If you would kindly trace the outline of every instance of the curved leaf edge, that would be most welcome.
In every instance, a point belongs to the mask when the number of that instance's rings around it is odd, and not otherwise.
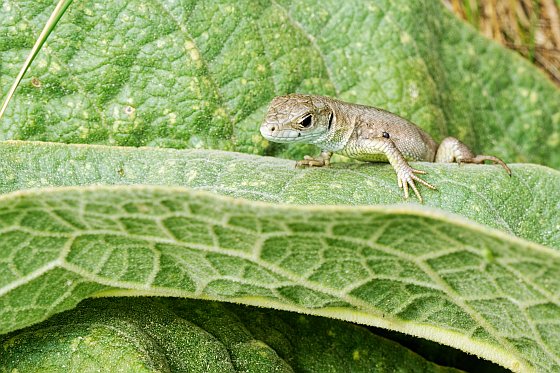
[[[148,291],[128,283],[121,283],[122,288],[117,287],[119,282],[108,282],[98,278],[90,278],[93,281],[113,288],[88,295],[93,298],[123,296],[162,296],[209,300],[242,304],[332,318],[387,329],[438,342],[494,362],[513,371],[534,371],[533,367],[527,362],[510,353],[506,350],[468,337],[457,332],[443,329],[424,323],[400,320],[384,315],[346,309],[342,307],[306,308],[275,301],[262,297],[214,297],[177,290],[162,289],[155,291]],[[89,186],[55,187],[21,190],[0,196],[0,202],[49,194],[56,194],[74,191],[100,191],[109,193],[134,189],[146,191],[189,194],[193,197],[210,197],[220,203],[240,206],[245,205],[263,209],[290,210],[317,211],[333,213],[338,212],[373,212],[414,216],[435,219],[460,227],[464,227],[498,239],[505,240],[517,245],[560,259],[560,253],[553,249],[508,234],[468,220],[462,217],[436,209],[413,205],[382,205],[360,206],[328,205],[306,205],[274,204],[225,196],[210,192],[190,189],[184,187],[141,185],[93,185]],[[70,309],[70,308],[60,309],[57,313]]]
[[[124,185],[110,185],[98,184],[96,185],[31,188],[0,195],[0,202],[12,199],[30,197],[53,193],[63,193],[67,191],[97,191],[144,190],[149,189],[156,192],[179,193],[186,193],[194,196],[209,197],[231,205],[250,205],[254,207],[265,209],[270,208],[280,210],[316,212],[328,210],[328,212],[358,212],[365,213],[372,212],[388,214],[396,214],[414,216],[450,222],[457,226],[468,228],[499,239],[509,240],[513,243],[528,246],[547,255],[552,255],[560,258],[560,253],[548,247],[472,221],[456,214],[450,213],[440,209],[413,204],[402,203],[387,205],[303,205],[284,203],[272,203],[228,196],[208,191],[178,186],[168,186],[144,184]],[[534,165],[558,172],[545,166]]]
[[[381,328],[405,334],[439,343],[479,357],[502,366],[515,372],[527,372],[534,371],[533,367],[505,350],[470,338],[460,333],[438,328],[432,325],[410,321],[397,320],[391,317],[380,317],[363,312],[336,307],[315,308],[311,309],[289,305],[260,297],[252,297],[224,298],[205,296],[195,296],[191,293],[179,291],[165,291],[159,292],[119,289],[102,291],[92,295],[91,298],[114,297],[137,297],[141,296],[152,297],[175,297],[232,303],[298,313],[307,315],[325,317],[363,325]]]
[[[289,158],[285,158],[278,156],[272,156],[225,150],[217,149],[195,148],[190,148],[182,149],[165,147],[141,146],[107,145],[103,144],[66,143],[48,141],[8,140],[2,140],[0,145],[8,145],[17,147],[19,146],[23,147],[36,145],[46,147],[54,147],[58,148],[62,147],[82,149],[98,149],[111,150],[113,149],[133,152],[144,149],[152,151],[156,151],[172,153],[193,152],[212,152],[218,154],[236,154],[245,157],[259,157],[284,161],[293,163],[295,166],[296,160]],[[528,166],[532,168],[541,169],[547,172],[557,174],[560,178],[560,170],[550,166],[534,163],[512,163],[508,162],[507,166]],[[339,158],[345,163],[371,163],[357,161],[346,157],[335,154],[334,156]],[[412,163],[421,163],[435,165],[448,165],[448,163],[441,163],[421,161],[415,161]],[[381,162],[381,164],[390,165],[387,163]],[[49,187],[45,187],[40,189],[43,190]],[[308,207],[315,205],[306,205]],[[316,205],[319,206],[326,206],[324,205]],[[403,205],[407,205],[405,202]]]

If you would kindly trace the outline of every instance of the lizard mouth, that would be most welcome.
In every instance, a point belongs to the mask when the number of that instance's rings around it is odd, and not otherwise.
[[[296,141],[302,137],[301,132],[293,129],[283,129],[276,125],[268,124],[264,123],[260,128],[260,132],[263,137],[268,140],[273,142],[282,143],[287,143]]]

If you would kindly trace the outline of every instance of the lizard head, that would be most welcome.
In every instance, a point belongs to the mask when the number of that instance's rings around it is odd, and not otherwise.
[[[313,143],[330,130],[333,120],[334,113],[327,103],[318,96],[314,96],[298,94],[290,94],[292,95],[280,96],[273,99],[270,105],[264,123],[260,126],[260,131],[263,137],[270,141],[281,143],[293,143],[298,142]]]

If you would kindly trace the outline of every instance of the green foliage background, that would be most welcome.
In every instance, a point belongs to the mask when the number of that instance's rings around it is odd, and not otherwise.
[[[390,166],[346,164],[323,170],[295,170],[291,161],[219,151],[224,150],[296,159],[313,148],[302,146],[287,147],[269,144],[257,130],[272,96],[292,92],[322,94],[389,109],[415,122],[438,139],[454,134],[481,152],[497,155],[509,161],[560,167],[560,92],[527,62],[483,38],[434,1],[273,1],[183,1],[74,2],[32,65],[0,124],[0,139],[26,141],[0,144],[1,191],[5,194],[0,201],[0,297],[4,340],[3,370],[21,369],[39,364],[46,370],[73,363],[76,368],[103,366],[117,354],[124,364],[148,370],[182,370],[172,360],[176,353],[200,358],[201,371],[213,355],[216,369],[269,370],[397,370],[372,344],[390,344],[366,330],[336,321],[301,317],[313,327],[282,329],[283,338],[309,338],[312,329],[332,339],[318,343],[310,360],[248,327],[265,312],[192,301],[92,301],[29,329],[19,329],[71,308],[86,297],[110,295],[172,295],[251,304],[354,321],[420,336],[476,354],[514,370],[560,370],[559,291],[560,174],[549,167],[515,164],[511,180],[494,167],[421,164],[440,191],[423,191],[427,206],[334,208],[327,205],[383,205],[403,202]],[[0,19],[0,90],[5,94],[54,5],[53,1],[5,1]],[[187,310],[222,309],[192,336],[161,337],[167,328],[139,332],[132,340],[153,344],[139,349],[107,331],[123,329],[124,320],[142,320],[142,309],[153,309],[153,316],[169,324],[194,322]],[[225,337],[212,328],[228,313],[252,315],[242,323],[251,333]],[[440,370],[413,354],[399,369]],[[185,343],[203,336],[219,350],[184,350]],[[298,316],[271,312],[264,329],[287,318],[298,323]],[[103,318],[88,309],[117,307],[120,316]],[[286,208],[254,201],[319,206]],[[339,359],[325,360],[321,351],[338,351]],[[93,184],[140,185],[136,187],[84,187]],[[247,198],[249,202],[225,199],[216,194]],[[93,355],[90,341],[105,347]],[[193,193],[192,188],[212,191],[213,195]],[[161,147],[208,149],[204,150],[166,150]],[[75,314],[87,321],[75,328]],[[355,344],[341,343],[357,333]],[[57,359],[44,351],[63,351]],[[282,234],[275,240],[267,235],[276,230]],[[115,145],[149,147],[126,150]],[[267,247],[266,256],[256,248]]]
[[[163,1],[114,3],[78,2],[71,6],[30,69],[1,127],[2,138],[113,145],[218,148],[255,153],[281,154],[284,149],[271,149],[256,131],[269,101],[276,95],[294,91],[335,96],[350,101],[379,106],[398,113],[423,127],[437,139],[450,135],[459,137],[481,152],[498,154],[512,162],[530,162],[559,167],[560,121],[558,92],[544,76],[521,58],[476,34],[471,28],[456,20],[439,2],[429,1],[324,2],[274,1],[209,2],[187,1],[177,4]],[[53,7],[53,1],[6,1],[3,6],[1,86],[6,91]]]

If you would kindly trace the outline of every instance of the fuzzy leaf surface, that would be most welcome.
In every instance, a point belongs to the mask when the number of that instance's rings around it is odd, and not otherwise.
[[[418,203],[413,195],[407,202],[397,186],[395,172],[388,164],[355,163],[333,164],[331,168],[296,169],[294,161],[229,152],[206,150],[181,150],[146,148],[132,148],[29,142],[0,142],[0,194],[32,188],[102,184],[140,184],[180,186],[211,191],[221,194],[267,202],[312,205],[369,205],[406,203],[412,205]],[[437,186],[438,191],[432,191],[420,186],[426,206],[438,208],[543,245],[560,249],[560,172],[546,167],[524,164],[511,165],[514,174],[511,178],[498,166],[416,163],[416,167],[427,171],[426,180]]]
[[[159,295],[228,301],[349,320],[415,335],[473,353],[516,371],[559,369],[560,259],[559,252],[447,214],[409,206],[366,207],[277,205],[232,198],[182,188],[146,186],[96,186],[47,189],[7,194],[0,198],[1,227],[0,292],[0,332],[8,332],[45,319],[55,313],[71,308],[86,297],[116,295]]]
[[[417,371],[422,372],[460,372],[454,369],[437,366],[396,343],[375,335],[366,328],[335,320],[243,306],[183,299],[118,298],[83,301],[76,309],[59,314],[43,323],[0,337],[5,346],[0,352],[0,368],[7,371],[86,371],[167,372],[187,371],[192,372],[339,372],[343,371],[388,373]]]
[[[544,75],[522,58],[481,36],[446,10],[440,1],[425,0],[373,1],[302,0],[240,1],[211,0],[207,1],[130,0],[126,2],[88,0],[73,3],[33,63],[0,125],[0,139],[11,139],[140,146],[144,145],[186,148],[215,148],[270,155],[301,156],[306,149],[273,146],[260,137],[258,129],[269,101],[276,95],[297,92],[328,95],[353,102],[386,108],[417,123],[438,140],[448,135],[459,137],[480,153],[494,154],[510,162],[528,162],[560,167],[560,93]],[[28,1],[4,0],[0,22],[0,92],[6,92],[54,6],[53,0]]]

